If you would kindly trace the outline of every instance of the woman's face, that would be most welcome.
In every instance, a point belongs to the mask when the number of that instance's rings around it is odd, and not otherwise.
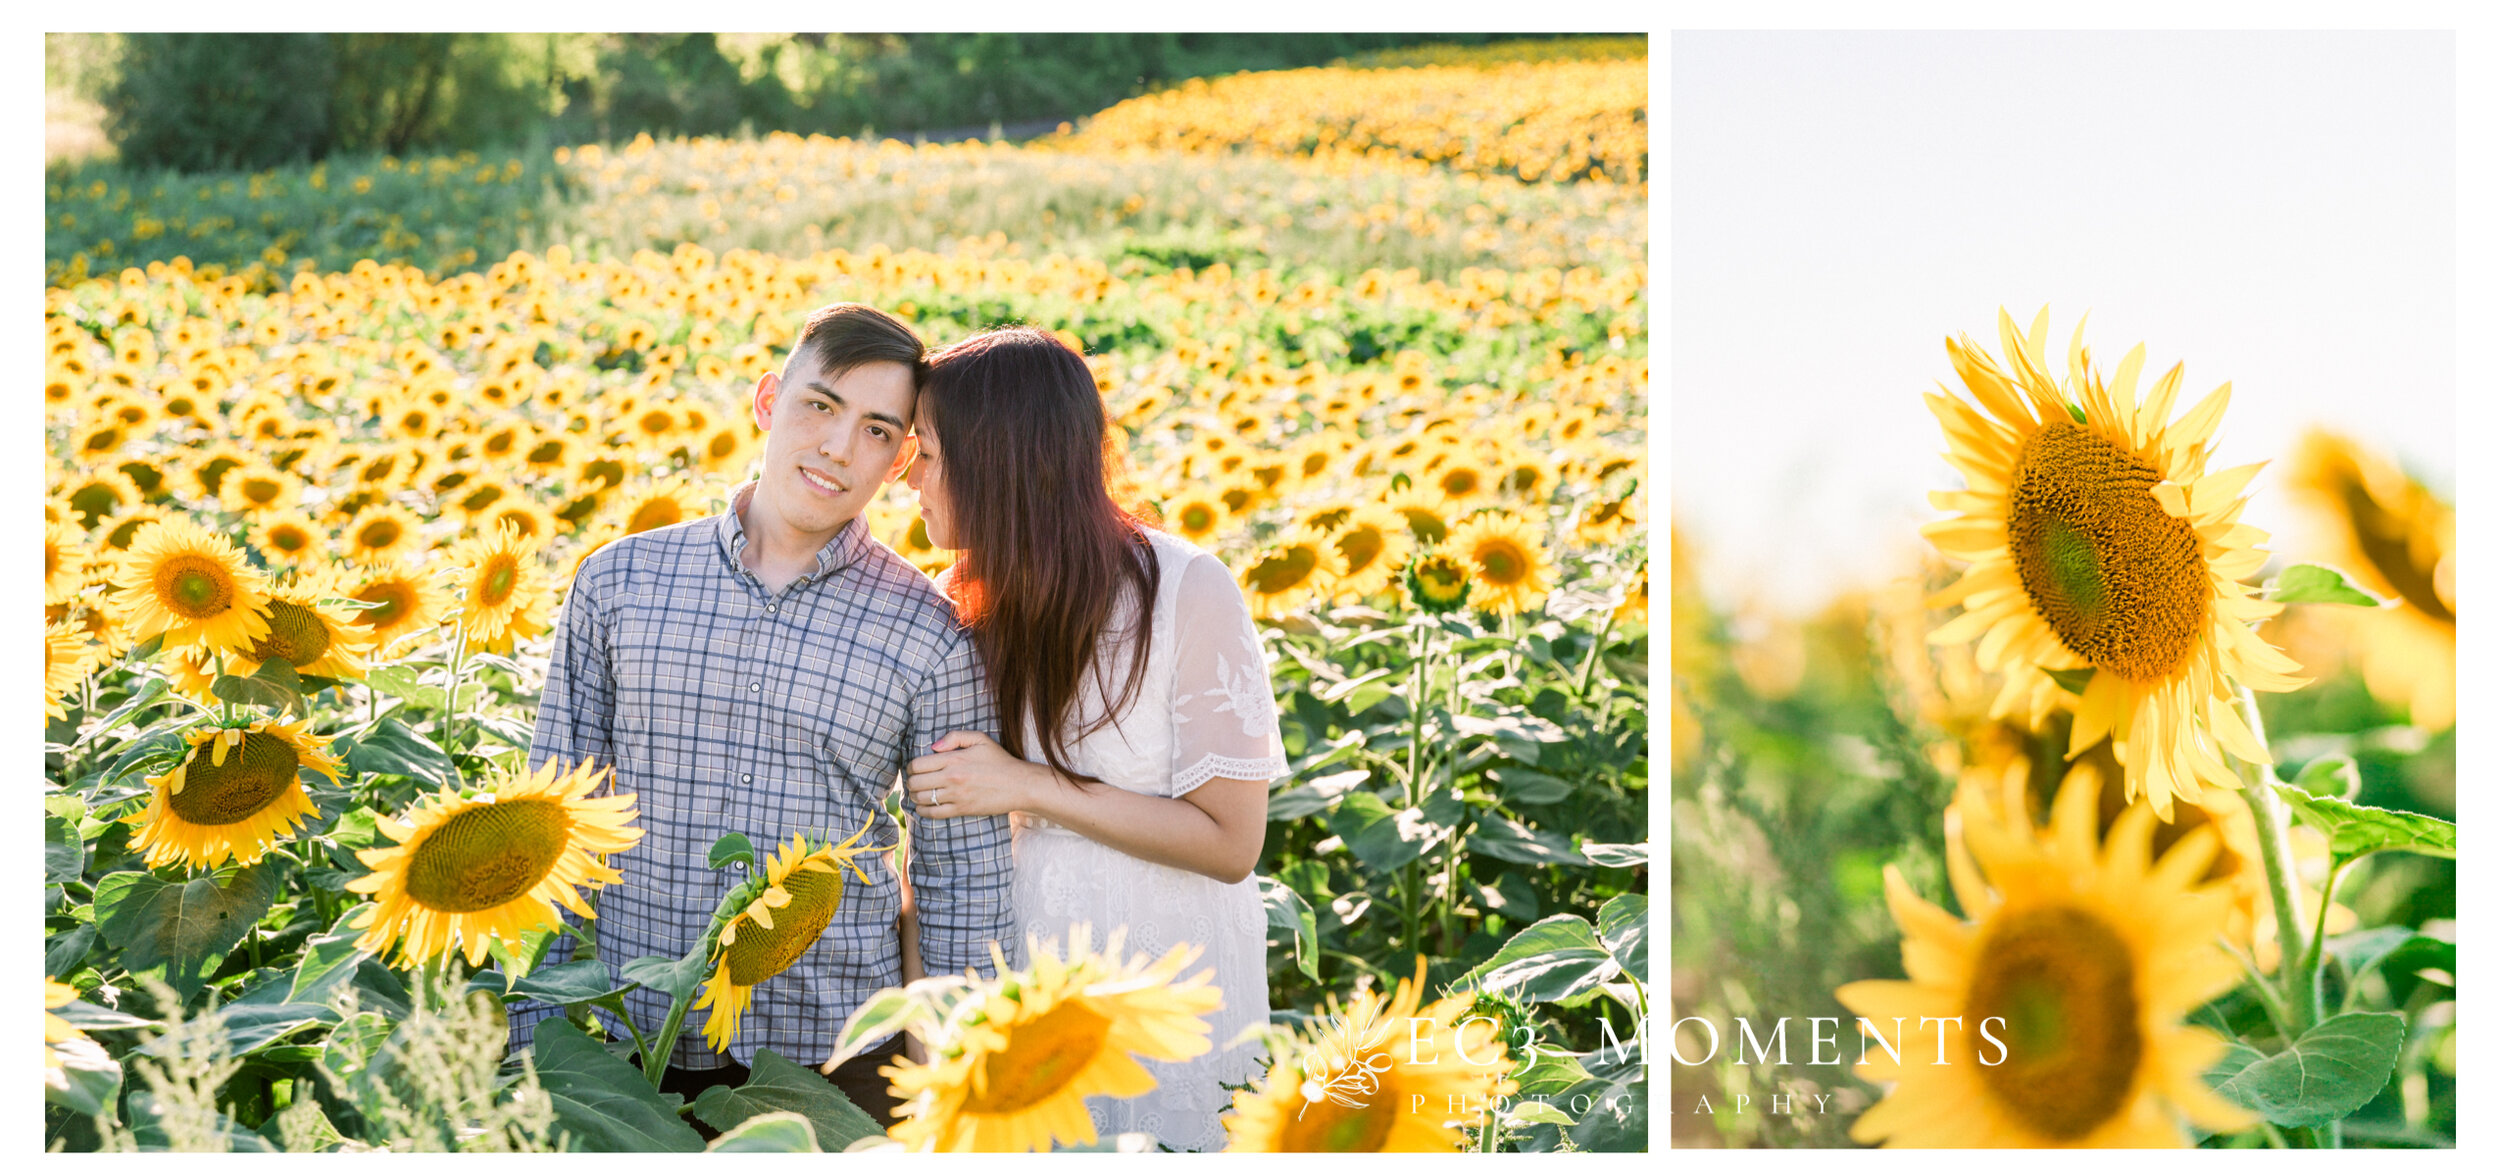
[[[919,446],[918,457],[911,465],[906,480],[917,496],[919,509],[928,538],[934,547],[947,550],[958,550],[951,528],[951,510],[945,493],[942,455],[933,430],[924,426],[917,434]]]

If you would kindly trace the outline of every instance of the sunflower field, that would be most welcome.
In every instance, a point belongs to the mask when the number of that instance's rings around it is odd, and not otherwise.
[[[1820,616],[1790,621],[1711,604],[1702,584],[1709,553],[1674,537],[1675,1051],[1672,1134],[1680,1146],[2453,1147],[2456,1137],[2455,522],[2452,508],[2398,465],[2352,440],[2314,429],[2291,454],[2216,459],[2231,386],[2192,397],[2179,367],[2149,368],[2141,345],[2105,367],[2078,330],[2059,363],[2045,311],[2027,328],[2001,315],[1998,344],[1947,343],[1955,385],[1927,396],[1961,486],[1935,491],[1923,573],[1836,599]],[[2281,553],[2239,516],[2254,496],[2278,493],[2309,513],[2315,537]]]
[[[597,764],[524,764],[553,621],[580,560],[614,538],[719,512],[761,450],[746,397],[817,305],[862,300],[910,319],[934,347],[1008,321],[1050,328],[1088,357],[1136,498],[1234,569],[1267,637],[1292,775],[1276,782],[1259,878],[1271,922],[1271,1073],[1234,1096],[1234,1149],[1636,1150],[1646,1146],[1647,611],[1645,158],[1539,170],[1419,151],[1388,157],[1201,143],[1088,147],[1083,132],[1030,147],[767,138],[581,145],[514,157],[361,158],[231,177],[67,170],[46,177],[45,827],[46,1138],[62,1150],[702,1150],[984,1149],[1152,1147],[1083,1129],[1081,1070],[1019,1115],[964,1112],[968,1075],[1066,1002],[1163,1025],[1221,997],[1181,981],[1182,963],[1084,946],[996,980],[945,979],[871,1000],[854,1031],[911,1026],[954,1059],[898,1078],[909,1117],[888,1136],[800,1060],[759,1053],[749,1082],[683,1101],[638,1064],[686,1031],[734,1041],[741,994],[811,947],[838,908],[843,873],[887,867],[861,844],[760,827],[722,838],[713,860],[750,866],[688,958],[542,963],[560,917],[594,931],[597,893],[641,838],[640,813]],[[1468,1066],[1351,1057],[1400,1101],[1303,1103],[1316,1073],[1378,1044],[1338,1030],[1426,1010]],[[945,567],[899,488],[870,507],[873,534],[929,572]],[[1499,65],[1508,104],[1541,84],[1565,113],[1584,83],[1567,62]],[[1508,107],[1427,104],[1399,118],[1491,142]],[[529,998],[566,1006],[506,1057],[504,1003]],[[638,984],[673,998],[666,1024],[636,1025],[620,996]],[[1119,1038],[1147,1058],[1196,1054],[1205,1040],[1142,1032]]]

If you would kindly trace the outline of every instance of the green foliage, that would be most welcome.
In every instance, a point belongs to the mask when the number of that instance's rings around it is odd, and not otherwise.
[[[2355,584],[2349,577],[2338,569],[2318,564],[2303,563],[2290,566],[2267,584],[2268,598],[2278,603],[2329,603],[2371,608],[2385,607],[2388,603]]]
[[[680,1097],[655,1091],[632,1066],[563,1020],[550,1018],[535,1025],[531,1055],[539,1080],[554,1103],[556,1129],[563,1135],[568,1150],[610,1152],[692,1152],[702,1150],[702,1138],[679,1118]]]
[[[107,132],[124,161],[133,165],[191,171],[251,169],[321,157],[332,143],[329,97],[336,64],[323,33],[127,34],[116,80],[103,92]]]
[[[691,1114],[717,1130],[728,1133],[742,1123],[789,1113],[798,1116],[811,1130],[812,1150],[840,1151],[857,1140],[883,1134],[883,1128],[815,1070],[794,1063],[767,1049],[757,1050],[748,1081],[738,1087],[716,1086],[703,1091],[691,1105]],[[725,1150],[726,1135],[712,1150]]]
[[[2332,1018],[2305,1033],[2281,1052],[2268,1056],[2235,1042],[2230,1054],[2207,1075],[2220,1095],[2259,1113],[2270,1122],[2288,1127],[2318,1127],[2343,1119],[2370,1102],[2386,1084],[2406,1035],[2405,1018],[2391,1013],[2353,1013]]]

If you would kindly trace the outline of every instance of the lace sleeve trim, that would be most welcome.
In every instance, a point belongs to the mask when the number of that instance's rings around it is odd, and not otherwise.
[[[1195,789],[1209,780],[1219,778],[1271,781],[1287,774],[1288,765],[1282,756],[1273,756],[1245,759],[1210,754],[1203,757],[1174,776],[1172,797],[1177,798]]]

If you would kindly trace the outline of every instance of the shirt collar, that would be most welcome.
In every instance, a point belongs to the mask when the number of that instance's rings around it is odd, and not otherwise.
[[[868,528],[863,517],[855,517],[835,534],[816,554],[816,570],[808,579],[822,578],[855,562],[864,552],[869,539]],[[750,480],[732,493],[728,508],[720,517],[718,536],[721,550],[733,568],[742,573],[749,573],[742,561],[742,553],[748,539],[743,523],[743,512],[751,500],[758,483]]]

